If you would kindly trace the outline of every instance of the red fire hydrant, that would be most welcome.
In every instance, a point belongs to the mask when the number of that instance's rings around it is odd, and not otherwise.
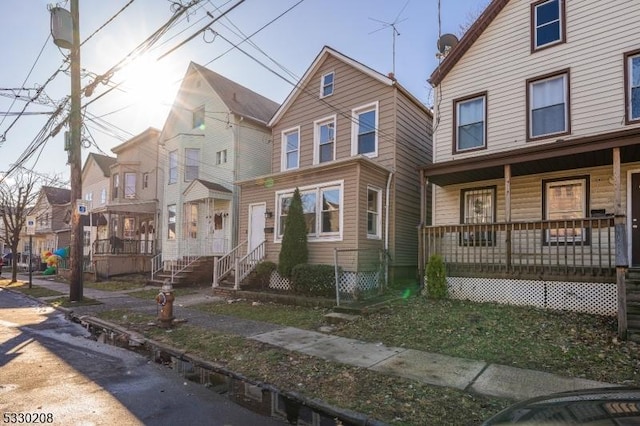
[[[161,328],[170,328],[174,319],[173,312],[173,304],[175,297],[171,283],[169,281],[165,281],[160,292],[156,297],[156,301],[160,308],[158,315],[158,322]]]

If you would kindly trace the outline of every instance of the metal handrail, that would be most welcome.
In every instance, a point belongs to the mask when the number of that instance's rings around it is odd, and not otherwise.
[[[215,260],[214,264],[213,281],[212,286],[217,287],[221,279],[232,271],[233,271],[236,264],[236,260],[240,257],[239,253],[247,247],[248,241],[245,240],[228,253],[225,255]]]

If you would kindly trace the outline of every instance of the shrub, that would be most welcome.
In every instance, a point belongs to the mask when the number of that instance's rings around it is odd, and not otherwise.
[[[300,264],[293,267],[291,279],[291,286],[294,293],[305,295],[332,297],[335,293],[335,270],[333,265],[318,265]]]
[[[307,237],[307,227],[303,212],[301,196],[299,190],[296,188],[290,204],[284,226],[284,232],[282,240],[281,249],[279,254],[278,271],[281,276],[291,278],[292,270],[297,264],[305,264],[308,258]]]
[[[259,288],[263,289],[267,289],[269,285],[270,279],[272,272],[276,270],[278,266],[274,262],[268,261],[263,261],[258,264],[255,269],[256,275],[256,281]]]
[[[429,259],[426,268],[426,294],[428,297],[438,299],[447,297],[447,293],[446,270],[444,262],[440,255],[432,255]]]

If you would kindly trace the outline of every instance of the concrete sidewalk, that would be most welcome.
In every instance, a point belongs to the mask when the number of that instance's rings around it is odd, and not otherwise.
[[[398,376],[427,384],[453,388],[488,396],[519,400],[566,391],[593,388],[617,386],[613,384],[563,376],[531,370],[426,352],[345,338],[329,334],[228,316],[207,314],[188,307],[198,303],[225,301],[222,297],[212,296],[210,289],[194,294],[180,297],[174,306],[174,316],[186,320],[191,324],[204,327],[224,333],[238,335],[289,350],[299,352],[331,361],[365,368],[385,374]],[[153,315],[157,314],[157,306],[153,300],[145,300],[128,296],[126,291],[114,292],[83,288],[84,297],[101,301],[101,305],[79,306],[73,309],[74,315],[91,315],[101,311],[117,308],[133,309],[139,312]],[[65,294],[69,292],[69,285],[34,276],[31,283]]]

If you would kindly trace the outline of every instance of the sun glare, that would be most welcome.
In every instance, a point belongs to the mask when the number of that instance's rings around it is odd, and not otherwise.
[[[171,74],[168,67],[162,63],[150,58],[142,57],[128,64],[117,73],[118,81],[122,82],[121,88],[136,107],[147,112],[156,111],[162,109],[166,109],[172,101],[174,94],[174,89],[176,77]]]

